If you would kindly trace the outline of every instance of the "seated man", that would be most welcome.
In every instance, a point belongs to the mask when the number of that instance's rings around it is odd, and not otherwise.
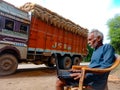
[[[103,44],[103,35],[100,31],[96,30],[92,30],[88,35],[88,43],[93,49],[94,47],[94,51],[92,55],[90,64],[89,65],[90,68],[106,68],[110,67],[113,63],[115,59],[115,52],[113,47],[109,44]],[[88,85],[92,87],[95,90],[104,90],[107,83],[108,76],[110,72],[105,72],[107,73],[99,74],[87,73],[85,77],[84,84],[84,85]],[[81,74],[79,73],[73,73],[72,75],[71,73],[71,78],[74,78],[70,80],[68,80],[58,79],[56,83],[56,90],[64,90],[64,86],[68,85],[73,86],[77,85],[76,84],[78,85],[79,81],[79,79],[81,76]]]

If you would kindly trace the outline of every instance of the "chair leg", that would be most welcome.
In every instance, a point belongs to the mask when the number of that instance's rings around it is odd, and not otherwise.
[[[83,69],[81,73],[81,77],[79,81],[79,90],[83,90],[83,84],[85,76],[85,69]]]

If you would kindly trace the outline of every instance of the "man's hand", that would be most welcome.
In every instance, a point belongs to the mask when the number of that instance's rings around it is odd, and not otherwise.
[[[72,70],[73,73],[69,75],[75,79],[73,80],[76,80],[80,78],[81,76],[81,71],[79,70]]]

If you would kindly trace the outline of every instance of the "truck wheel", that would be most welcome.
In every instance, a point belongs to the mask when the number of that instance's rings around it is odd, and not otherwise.
[[[67,57],[63,57],[60,61],[59,59],[59,67],[62,69],[70,69],[72,65],[72,61],[70,57],[66,56]]]
[[[73,65],[80,65],[81,59],[78,57],[74,57],[73,60]]]
[[[0,75],[7,75],[11,74],[15,72],[18,66],[18,63],[16,57],[11,54],[4,54],[0,56]]]
[[[48,66],[50,67],[54,67],[54,66],[56,62],[55,61],[55,57],[51,56],[48,60]]]

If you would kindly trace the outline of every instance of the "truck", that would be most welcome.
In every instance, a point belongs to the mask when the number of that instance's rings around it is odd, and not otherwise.
[[[20,7],[19,8],[9,3],[2,0],[0,0],[0,75],[9,75],[14,73],[17,69],[19,64],[23,62],[28,63],[28,62],[33,63],[37,65],[44,64],[49,67],[54,67],[56,64],[55,54],[57,55],[59,66],[62,69],[70,69],[72,65],[79,65],[83,57],[87,55],[87,38],[88,30],[75,23],[68,19],[67,19],[60,15],[52,11],[37,4],[34,4],[29,2]]]

